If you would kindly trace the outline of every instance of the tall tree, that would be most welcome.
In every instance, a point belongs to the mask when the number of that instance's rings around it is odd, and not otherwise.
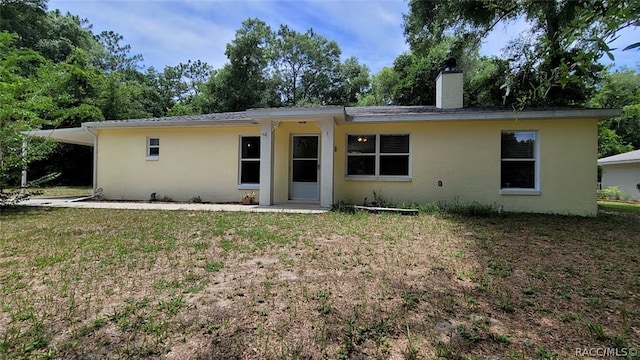
[[[350,105],[354,105],[355,104],[370,91],[370,85],[371,85],[369,68],[365,65],[360,63],[356,57],[353,56],[348,58],[339,66],[337,74],[338,78],[336,80],[338,85],[335,92],[334,97],[331,101],[335,104]]]
[[[605,127],[614,134],[606,134],[601,131],[601,142],[613,138],[615,134],[619,139],[619,144],[627,144],[636,149],[640,149],[640,73],[630,69],[624,69],[604,75],[597,94],[591,100],[589,105],[597,107],[608,108],[622,108],[622,113],[620,116],[601,122],[601,125]],[[626,150],[626,148],[614,148],[614,155],[618,151]]]
[[[47,153],[49,144],[37,141],[30,142],[24,158],[22,145],[25,138],[23,132],[45,125],[55,125],[55,121],[50,118],[49,110],[54,106],[54,101],[51,96],[42,91],[42,86],[54,77],[49,72],[45,73],[48,67],[42,68],[49,62],[35,51],[14,45],[18,42],[18,35],[0,32],[0,105],[0,160],[0,206],[10,200],[4,191],[16,178],[22,169],[30,162],[42,157]]]
[[[140,54],[131,55],[131,46],[128,44],[122,44],[123,36],[113,31],[103,31],[96,36],[97,41],[103,46],[104,51],[102,55],[98,60],[102,69],[108,72],[122,71],[128,69],[137,69],[143,58]]]
[[[88,20],[80,18],[69,13],[62,15],[58,9],[47,13],[46,17],[44,18],[42,31],[37,42],[33,48],[47,58],[55,62],[61,62],[66,60],[73,53],[76,48],[80,48],[89,54],[91,58],[96,58],[101,51],[101,45],[95,40],[91,31],[91,26]]]
[[[521,18],[531,24],[531,35],[526,39],[516,39],[511,54],[513,72],[505,82],[507,91],[517,92],[515,98],[523,105],[578,105],[584,103],[591,95],[598,75],[602,69],[596,62],[602,54],[602,48],[590,48],[579,45],[594,38],[605,39],[617,30],[606,32],[601,24],[609,24],[608,29],[620,29],[623,19],[612,20],[603,17],[606,11],[595,12],[589,25],[576,26],[576,22],[586,18],[585,12],[596,3],[590,0],[563,1],[507,0],[498,2],[491,0],[453,0],[431,1],[410,0],[410,13],[405,15],[405,34],[412,49],[419,52],[440,40],[444,34],[456,33],[462,44],[478,44],[499,23]],[[604,7],[615,6],[624,8],[624,14],[629,13],[628,18],[638,19],[638,11],[631,15],[630,8],[637,8],[637,1],[613,0],[605,3]],[[585,26],[591,31],[585,32]]]
[[[255,18],[249,18],[242,23],[242,27],[236,31],[235,39],[227,45],[225,53],[230,62],[212,76],[208,85],[209,90],[216,99],[216,104],[210,107],[218,111],[238,111],[254,107],[264,107],[269,102],[267,68],[273,57],[273,48],[274,34],[270,27],[263,21]]]
[[[17,35],[15,42],[17,46],[34,49],[41,38],[46,33],[45,28],[47,4],[47,0],[4,0],[0,2],[0,31],[6,31]]]
[[[273,68],[273,75],[279,80],[278,91],[285,106],[296,106],[306,104],[325,104],[330,103],[331,93],[335,88],[335,78],[339,67],[341,51],[337,43],[323,37],[310,29],[305,33],[299,33],[282,24],[278,31],[275,46],[275,56],[272,64]]]

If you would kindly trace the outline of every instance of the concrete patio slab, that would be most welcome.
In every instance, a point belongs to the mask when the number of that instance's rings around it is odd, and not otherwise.
[[[278,204],[270,206],[232,204],[215,204],[181,203],[145,202],[125,201],[93,201],[89,200],[85,197],[52,197],[48,198],[32,198],[20,204],[27,206],[54,207],[79,208],[120,209],[153,210],[177,210],[200,211],[222,211],[267,212],[298,213],[315,214],[324,213],[329,210],[313,204]]]

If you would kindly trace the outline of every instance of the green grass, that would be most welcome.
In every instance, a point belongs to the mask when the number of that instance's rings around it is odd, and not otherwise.
[[[635,214],[640,214],[640,203],[632,203],[618,202],[598,201],[598,205],[602,210],[609,211],[621,212]]]
[[[28,191],[36,194],[32,197],[49,197],[72,196],[89,196],[93,194],[93,189],[89,186],[54,186],[56,187],[51,187],[29,188]]]
[[[508,354],[509,358],[574,358],[576,348],[595,347],[640,348],[640,287],[640,214],[633,205],[601,203],[598,218],[588,218],[527,214],[505,214],[489,217],[435,213],[415,216],[330,213],[316,215],[265,213],[28,208],[16,207],[0,212],[0,358],[225,358],[284,359],[289,358],[372,359],[485,359]]]

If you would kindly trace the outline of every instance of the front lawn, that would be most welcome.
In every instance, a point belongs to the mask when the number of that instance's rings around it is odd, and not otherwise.
[[[640,212],[621,212],[607,204],[598,218],[516,214],[486,217],[423,214],[416,216],[327,213],[319,215],[77,209],[21,208],[0,213],[0,357],[108,358],[315,359],[434,359],[530,359],[574,358],[590,349],[640,349]]]

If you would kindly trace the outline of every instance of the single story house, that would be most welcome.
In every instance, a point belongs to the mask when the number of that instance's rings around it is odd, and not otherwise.
[[[374,191],[392,202],[476,202],[494,205],[508,211],[595,215],[597,210],[595,187],[597,179],[597,124],[599,120],[618,115],[620,110],[598,109],[545,109],[520,111],[462,108],[462,72],[442,72],[438,77],[436,106],[268,108],[229,113],[84,123],[79,128],[33,131],[33,135],[51,137],[59,141],[94,146],[94,187],[103,189],[103,198],[117,200],[149,200],[152,193],[179,201],[198,196],[204,201],[219,202],[239,201],[244,194],[255,191],[260,205],[296,202],[320,204],[324,208],[341,201],[361,204],[366,198],[372,202]]]
[[[602,189],[609,187],[618,186],[621,191],[632,200],[640,200],[640,150],[636,150],[599,159],[596,163],[602,167]]]

